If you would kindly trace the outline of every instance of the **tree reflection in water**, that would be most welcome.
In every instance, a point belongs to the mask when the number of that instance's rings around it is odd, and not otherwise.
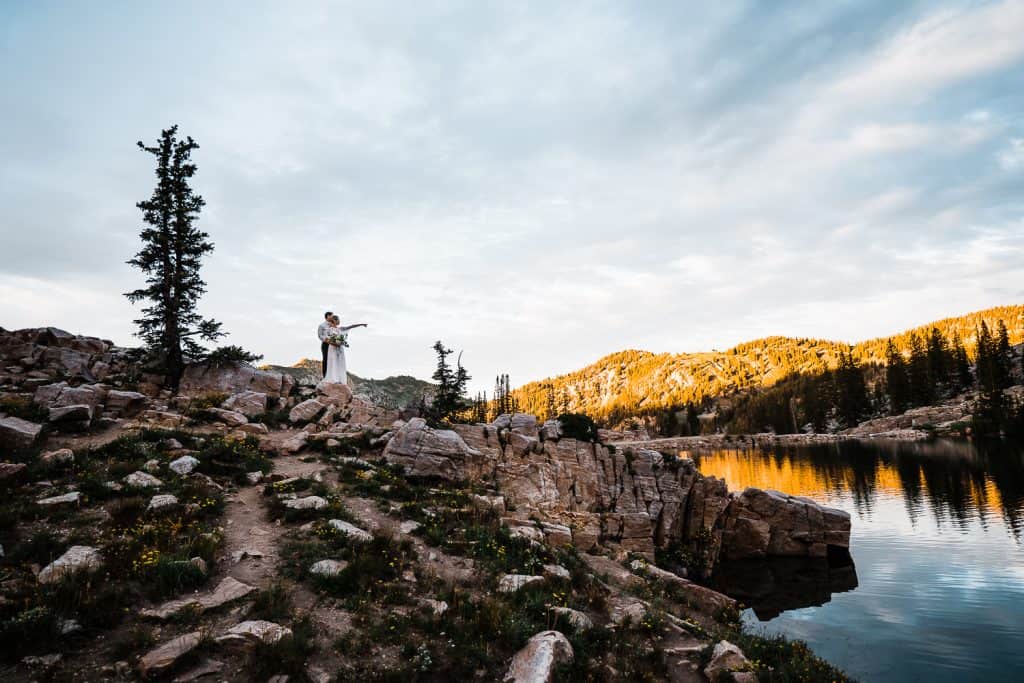
[[[870,515],[877,497],[883,493],[898,493],[904,500],[911,521],[916,522],[926,507],[939,525],[949,523],[962,529],[976,516],[984,525],[991,514],[1000,515],[1015,538],[1020,539],[1022,514],[1024,510],[1024,451],[1019,444],[1000,443],[981,447],[967,443],[947,441],[916,443],[876,441],[872,442],[849,442],[821,447],[777,448],[770,452],[726,450],[703,454],[682,454],[694,459],[702,473],[725,478],[730,488],[736,490],[749,486],[774,489],[793,495],[803,495],[825,502],[830,498],[850,496],[858,513]]]
[[[858,534],[900,533],[940,537],[948,533],[967,534],[972,525],[995,531],[1002,526],[1020,547],[1024,496],[1024,452],[1019,445],[1005,443],[981,447],[963,442],[937,441],[925,443],[875,442],[851,442],[822,447],[777,448],[771,451],[725,450],[702,454],[681,454],[694,459],[702,473],[724,478],[732,491],[753,486],[809,497],[827,505],[836,505],[855,513],[851,542],[855,551]],[[853,590],[859,584],[852,560],[847,557],[823,559],[772,559],[764,561],[723,563],[715,572],[715,587],[751,607],[760,620],[772,619],[784,611],[825,604],[833,594]],[[894,512],[893,504],[904,507],[906,516]]]

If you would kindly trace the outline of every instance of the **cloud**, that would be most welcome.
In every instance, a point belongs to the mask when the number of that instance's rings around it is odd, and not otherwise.
[[[199,141],[197,188],[209,202],[201,223],[218,245],[204,269],[210,288],[200,308],[224,322],[231,339],[283,363],[317,352],[311,330],[325,307],[371,324],[352,347],[352,367],[359,375],[430,374],[430,345],[437,337],[466,352],[467,366],[480,378],[508,370],[516,383],[568,370],[625,346],[671,351],[718,347],[770,333],[860,339],[908,326],[907,314],[937,317],[1022,298],[1019,252],[1024,242],[1018,197],[1024,97],[1014,85],[1024,74],[1021,3],[959,4],[864,2],[841,5],[497,5],[443,2],[411,5],[307,3],[300,12],[275,6],[202,5],[202,26],[188,22],[189,8],[0,10],[0,73],[7,85],[0,98],[11,119],[0,134],[0,324],[9,327],[51,323],[129,343],[133,308],[119,295],[139,280],[123,262],[137,249],[138,201],[152,190],[151,168],[132,144],[174,121]],[[183,32],[191,36],[189,51],[169,50]],[[166,27],[152,36],[129,30],[135,24]]]

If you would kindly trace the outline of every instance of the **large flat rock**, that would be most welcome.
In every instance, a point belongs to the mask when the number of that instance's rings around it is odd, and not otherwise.
[[[255,587],[241,582],[231,577],[226,577],[218,585],[213,592],[197,596],[178,599],[170,601],[156,608],[140,610],[140,615],[144,617],[165,620],[172,617],[187,608],[196,610],[201,613],[240,599],[255,591]]]

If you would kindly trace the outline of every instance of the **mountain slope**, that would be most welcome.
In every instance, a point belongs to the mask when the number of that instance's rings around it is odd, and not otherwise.
[[[416,405],[422,396],[433,396],[434,385],[429,382],[405,375],[394,376],[383,379],[373,379],[365,378],[349,373],[349,382],[354,392],[368,397],[377,404],[401,407]],[[303,359],[292,366],[265,365],[260,368],[289,374],[301,385],[314,385],[321,380],[321,364],[319,360]]]
[[[815,373],[836,367],[839,353],[852,348],[846,342],[774,336],[741,344],[726,351],[675,354],[628,350],[611,354],[577,371],[525,385],[512,392],[522,410],[542,415],[547,414],[548,384],[552,387],[556,405],[574,412],[583,412],[596,418],[622,417],[639,414],[659,408],[678,406],[741,390],[770,386],[795,373]],[[1024,342],[1024,304],[992,308],[945,319],[904,331],[891,337],[898,348],[908,349],[911,333],[920,335],[935,327],[948,339],[956,332],[970,351],[975,343],[975,331],[983,320],[993,331],[1001,319],[1007,326],[1011,343]],[[864,363],[883,363],[887,337],[860,342],[852,347],[854,357]]]

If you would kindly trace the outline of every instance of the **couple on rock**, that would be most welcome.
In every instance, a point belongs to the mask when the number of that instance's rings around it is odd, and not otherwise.
[[[346,326],[341,326],[340,317],[329,311],[324,313],[324,321],[318,326],[317,335],[321,342],[322,356],[322,374],[324,382],[347,384],[347,369],[344,348],[348,346],[347,337],[350,330],[360,327],[368,327],[362,323]]]

